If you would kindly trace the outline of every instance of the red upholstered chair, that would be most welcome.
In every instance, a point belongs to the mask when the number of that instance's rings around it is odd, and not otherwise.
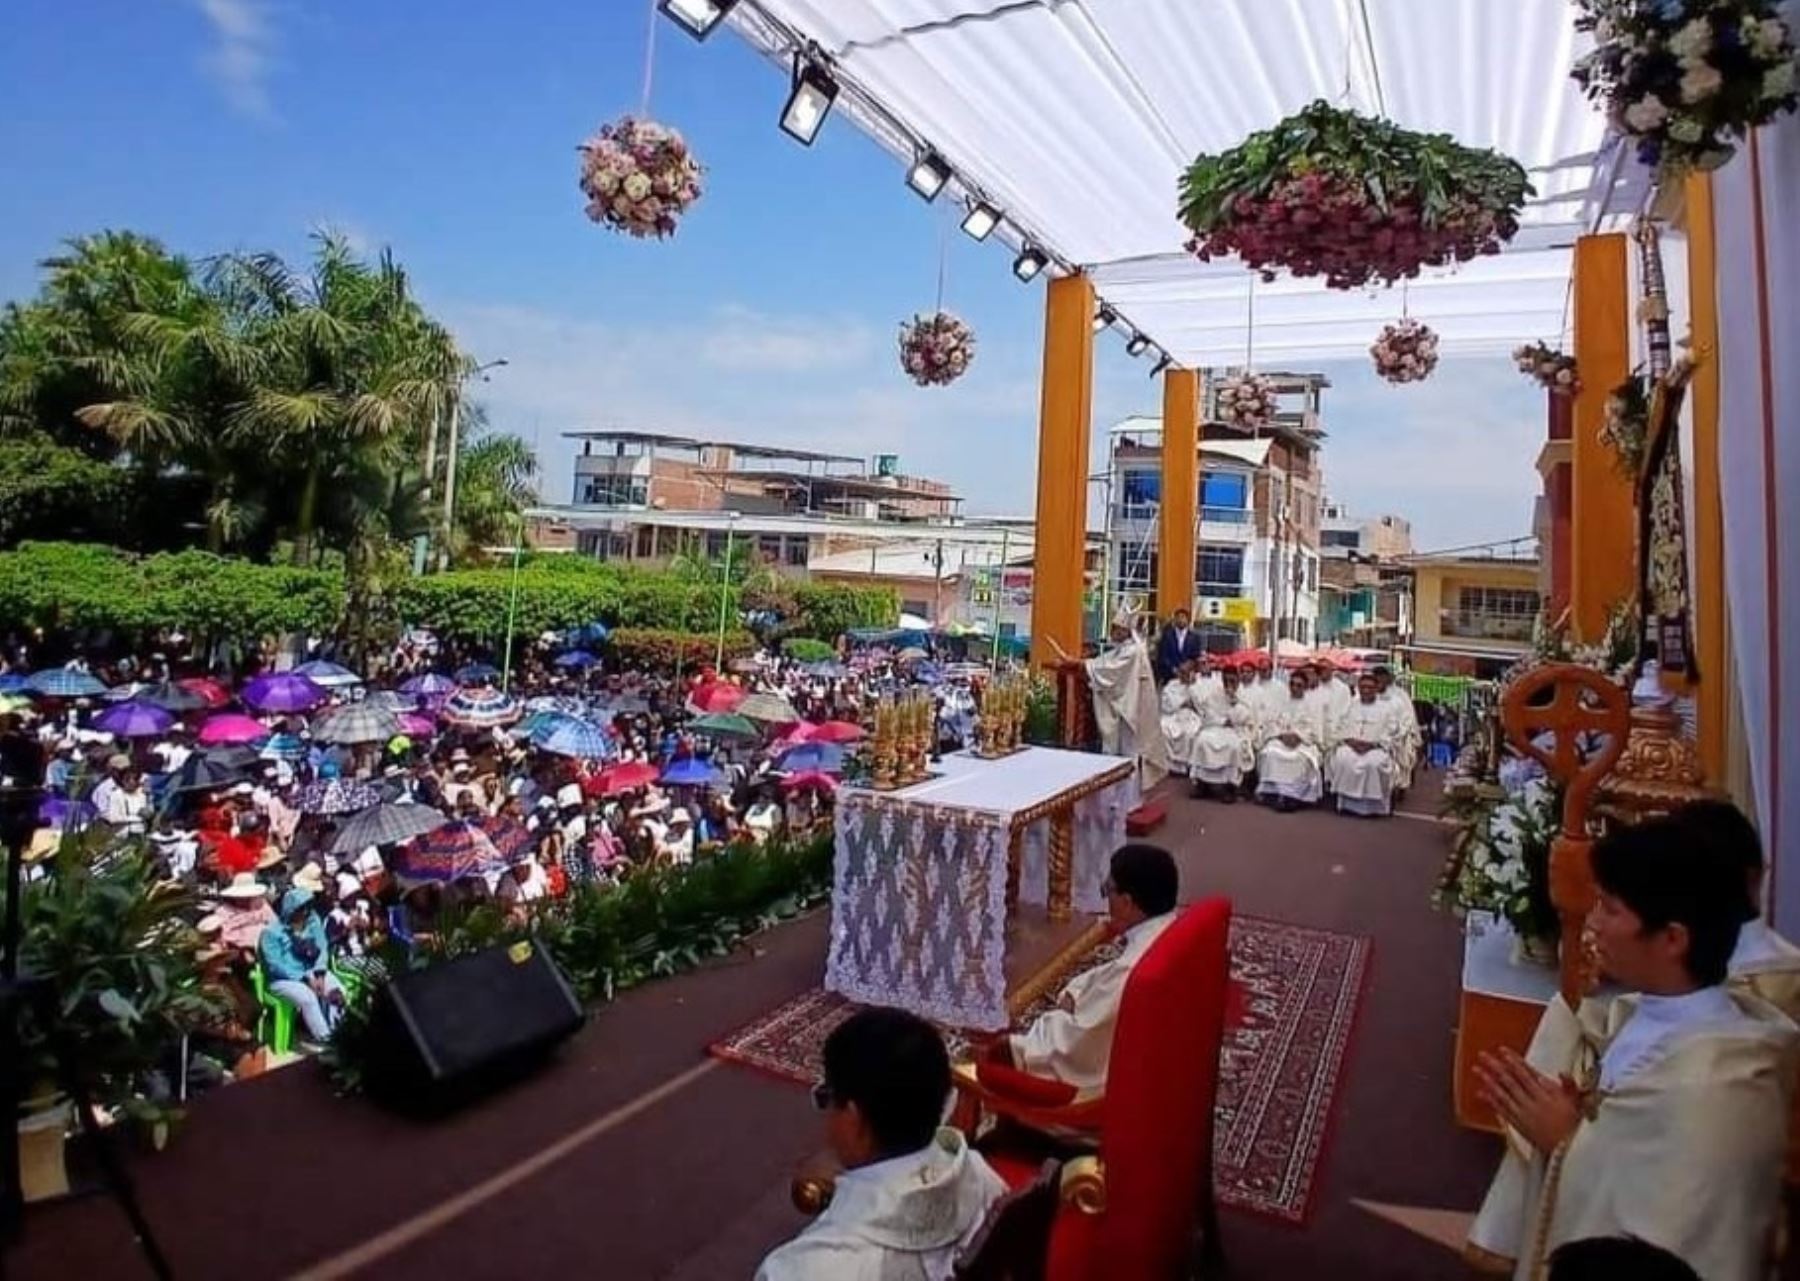
[[[971,1067],[960,1065],[955,1076],[964,1121],[977,1107],[1037,1130],[1098,1133],[1098,1156],[1073,1160],[1062,1171],[1062,1205],[1052,1232],[1048,1281],[1158,1281],[1191,1275],[1200,1238],[1199,1262],[1214,1268],[1222,1262],[1212,1175],[1214,1115],[1220,1050],[1227,1008],[1230,901],[1218,897],[1187,907],[1134,968],[1124,990],[1104,1097],[1061,1106],[1021,1102],[992,1079],[983,1084]],[[996,1170],[1012,1185],[1028,1182],[1039,1172],[1036,1160],[1007,1152],[1002,1142],[984,1150]]]

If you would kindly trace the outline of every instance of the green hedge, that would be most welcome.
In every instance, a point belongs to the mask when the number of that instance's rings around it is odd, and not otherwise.
[[[795,594],[799,617],[792,634],[833,643],[846,632],[860,628],[885,628],[895,626],[899,620],[900,604],[897,592],[891,588],[863,588],[837,584],[808,582],[797,585]]]
[[[615,654],[622,662],[649,667],[679,666],[689,669],[712,664],[720,651],[718,634],[691,633],[660,629],[619,628],[612,633],[609,642]],[[725,633],[723,650],[726,661],[755,653],[757,640],[745,630],[729,630]]]

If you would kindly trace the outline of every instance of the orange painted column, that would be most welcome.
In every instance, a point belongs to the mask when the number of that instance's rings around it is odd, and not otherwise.
[[[1572,439],[1571,565],[1570,588],[1575,636],[1585,644],[1601,640],[1611,606],[1635,593],[1635,482],[1619,468],[1614,451],[1601,438],[1605,401],[1630,372],[1630,303],[1627,238],[1623,233],[1580,237],[1574,255],[1574,352],[1582,387],[1575,400]]]
[[[1164,373],[1164,381],[1156,613],[1166,621],[1177,609],[1194,609],[1196,554],[1196,518],[1198,511],[1199,380],[1197,371],[1173,368]]]
[[[1719,447],[1720,408],[1719,323],[1716,279],[1717,260],[1711,174],[1698,172],[1687,179],[1685,193],[1691,348],[1696,364],[1690,387],[1692,422],[1692,504],[1694,535],[1693,623],[1695,656],[1700,678],[1696,696],[1698,749],[1708,782],[1722,786],[1727,770],[1728,689],[1724,677],[1726,635],[1724,540]]]
[[[1094,289],[1089,278],[1078,274],[1050,281],[1047,288],[1043,377],[1041,401],[1031,623],[1031,660],[1036,667],[1054,664],[1064,656],[1079,658],[1082,654],[1088,469],[1092,406]]]

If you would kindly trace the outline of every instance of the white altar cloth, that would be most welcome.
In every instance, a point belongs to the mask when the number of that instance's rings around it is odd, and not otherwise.
[[[1101,890],[1109,855],[1124,839],[1125,816],[1138,801],[1134,764],[1127,758],[1033,747],[996,762],[957,753],[933,765],[940,776],[890,793],[846,786],[837,796],[833,918],[825,987],[862,1003],[898,1006],[953,1026],[995,1031],[1008,1025],[1004,968],[1008,853],[1015,831],[1021,843],[1020,902],[1047,904],[1049,834],[1053,816],[1069,812],[1073,821],[1073,907],[1076,912],[1099,913],[1106,907]]]

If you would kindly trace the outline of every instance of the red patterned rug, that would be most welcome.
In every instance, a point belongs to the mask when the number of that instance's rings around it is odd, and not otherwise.
[[[1231,931],[1232,979],[1235,987],[1222,1054],[1215,1151],[1215,1182],[1221,1203],[1298,1224],[1308,1216],[1363,987],[1369,949],[1368,939],[1253,917],[1234,916]],[[809,1086],[819,1078],[823,1041],[856,1007],[842,998],[816,988],[708,1047],[715,1056]]]

